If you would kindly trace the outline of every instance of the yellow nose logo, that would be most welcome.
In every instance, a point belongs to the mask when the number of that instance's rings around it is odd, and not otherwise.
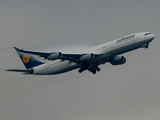
[[[30,61],[30,59],[29,55],[25,55],[22,57],[22,61],[26,64]]]

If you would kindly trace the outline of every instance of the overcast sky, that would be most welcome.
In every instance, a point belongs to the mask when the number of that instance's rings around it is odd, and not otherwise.
[[[3,120],[159,120],[160,116],[160,52],[160,40],[160,13],[160,1],[158,0],[45,0],[1,0],[0,3],[0,73],[0,119]],[[126,64],[119,66],[114,66],[107,64],[100,66],[102,71],[94,75],[87,71],[80,74],[77,70],[59,75],[43,76],[23,75],[20,73],[5,72],[4,69],[17,68],[24,68],[18,56],[13,48],[15,46],[26,49],[43,50],[52,49],[56,51],[74,51],[75,48],[83,50],[85,48],[94,46],[100,44],[134,33],[148,31],[156,35],[155,39],[151,43],[148,49],[140,49],[124,54],[127,60]]]

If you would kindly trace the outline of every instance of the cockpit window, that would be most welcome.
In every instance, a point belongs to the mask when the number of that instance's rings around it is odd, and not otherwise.
[[[146,33],[145,36],[150,34],[152,33]]]

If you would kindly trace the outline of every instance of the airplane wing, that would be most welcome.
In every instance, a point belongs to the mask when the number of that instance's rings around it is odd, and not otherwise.
[[[20,49],[16,47],[13,48],[16,50],[16,51],[30,54],[37,55],[41,57],[45,57],[49,55],[51,53],[38,52],[31,51],[27,51],[22,49]]]
[[[103,53],[96,54],[90,53],[74,54],[64,54],[66,53],[62,54],[61,52],[41,52],[31,51],[20,49],[16,47],[13,48],[15,48],[17,52],[21,52],[30,54],[37,55],[41,57],[44,57],[44,59],[53,60],[59,59],[64,60],[68,60],[73,62],[84,61],[90,60],[103,54]]]

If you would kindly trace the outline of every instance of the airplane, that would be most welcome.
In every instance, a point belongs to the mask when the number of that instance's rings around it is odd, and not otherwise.
[[[71,54],[58,52],[45,52],[31,51],[20,49],[16,47],[14,47],[22,61],[26,68],[25,70],[19,69],[10,69],[5,71],[21,72],[24,74],[45,75],[59,74],[67,72],[79,68],[79,73],[81,73],[86,70],[90,71],[91,73],[95,74],[100,71],[99,65],[101,65],[107,63],[107,62],[113,65],[121,65],[125,63],[127,59],[123,56],[118,56],[121,54],[134,50],[141,48],[148,48],[149,44],[155,37],[155,35],[149,32],[139,32],[141,33],[137,33],[126,36],[97,46],[92,48],[90,51],[82,53],[75,54]],[[46,60],[50,60],[47,62],[42,62],[36,59],[32,56],[29,54],[36,55],[42,57]]]

